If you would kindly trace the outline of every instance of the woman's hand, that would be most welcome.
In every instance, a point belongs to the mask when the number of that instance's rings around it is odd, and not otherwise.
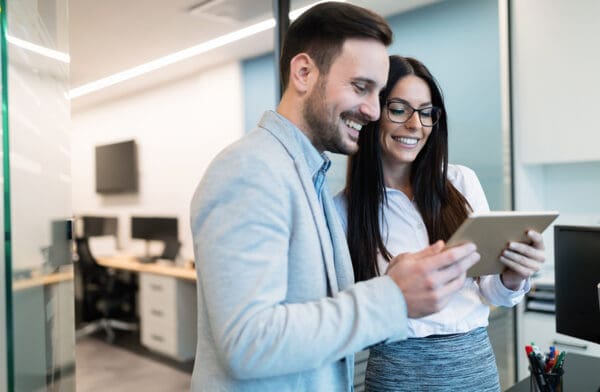
[[[532,243],[528,244],[517,242],[510,242],[507,248],[503,252],[500,257],[500,261],[508,267],[500,276],[502,282],[508,289],[517,290],[522,286],[523,281],[527,279],[540,269],[545,260],[545,256],[544,251],[545,249],[542,235],[536,231],[531,230],[526,233]]]

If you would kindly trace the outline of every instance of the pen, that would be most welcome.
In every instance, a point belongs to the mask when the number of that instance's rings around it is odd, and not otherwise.
[[[549,352],[546,358],[545,364],[545,368],[544,369],[546,373],[550,373],[556,361],[555,356],[556,355],[555,346],[550,346],[549,348]]]
[[[532,373],[536,381],[541,392],[551,392],[547,383],[543,368],[543,367],[540,363],[539,359],[533,350],[528,353],[528,357],[530,364]]]
[[[562,351],[558,356],[554,365],[552,369],[553,372],[558,372],[563,369],[561,368],[564,366],[564,362],[566,357],[566,352],[564,351]]]

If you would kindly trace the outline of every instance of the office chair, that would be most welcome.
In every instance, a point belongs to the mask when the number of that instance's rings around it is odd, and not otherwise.
[[[115,334],[114,329],[133,331],[138,330],[138,322],[125,322],[123,319],[133,319],[135,314],[135,304],[136,284],[124,281],[113,271],[97,264],[90,250],[87,237],[75,239],[77,251],[82,290],[81,319],[87,324],[76,332],[76,337],[94,333],[99,330],[104,330],[106,334],[106,340],[110,343],[114,342]]]

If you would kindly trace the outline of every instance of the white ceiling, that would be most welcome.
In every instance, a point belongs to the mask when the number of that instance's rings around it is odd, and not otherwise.
[[[195,45],[272,17],[273,0],[102,0],[70,0],[69,5],[69,32],[71,89]],[[163,82],[175,79],[223,62],[256,56],[273,50],[274,32],[270,30],[208,52],[137,78],[73,100],[74,109]],[[356,0],[351,2],[371,9],[385,16],[391,15],[441,0]],[[291,10],[311,4],[315,0],[291,0]]]

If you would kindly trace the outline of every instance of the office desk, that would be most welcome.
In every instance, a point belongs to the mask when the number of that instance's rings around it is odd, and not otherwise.
[[[13,285],[13,290],[16,291],[24,290],[30,288],[50,285],[59,283],[65,281],[73,280],[73,273],[72,269],[64,272],[59,272],[47,274],[40,274],[39,276],[35,276],[27,278],[18,279],[14,280]]]
[[[573,353],[567,353],[564,368],[565,373],[563,377],[563,392],[600,392],[600,358]],[[525,378],[507,390],[506,392],[530,392],[530,382],[529,378]]]
[[[111,257],[97,257],[97,264],[106,267],[139,273],[141,344],[152,350],[182,361],[193,359],[195,354],[197,323],[196,316],[197,312],[196,287],[196,272],[194,268],[156,263],[142,263],[132,256],[123,255]]]
[[[100,265],[105,267],[141,273],[148,273],[158,275],[167,276],[194,281],[196,280],[196,272],[194,268],[185,267],[174,265],[168,265],[157,263],[141,263],[136,257],[128,255],[118,255],[120,256],[102,257],[98,257],[96,261]]]
[[[74,347],[74,283],[73,265],[61,267],[60,271],[49,273],[42,270],[31,271],[31,276],[13,278],[12,289],[13,311],[7,318],[13,324],[14,366],[15,385],[21,390],[47,390],[47,380],[58,375],[66,376],[73,373],[75,368]],[[62,385],[58,380],[55,386]]]

